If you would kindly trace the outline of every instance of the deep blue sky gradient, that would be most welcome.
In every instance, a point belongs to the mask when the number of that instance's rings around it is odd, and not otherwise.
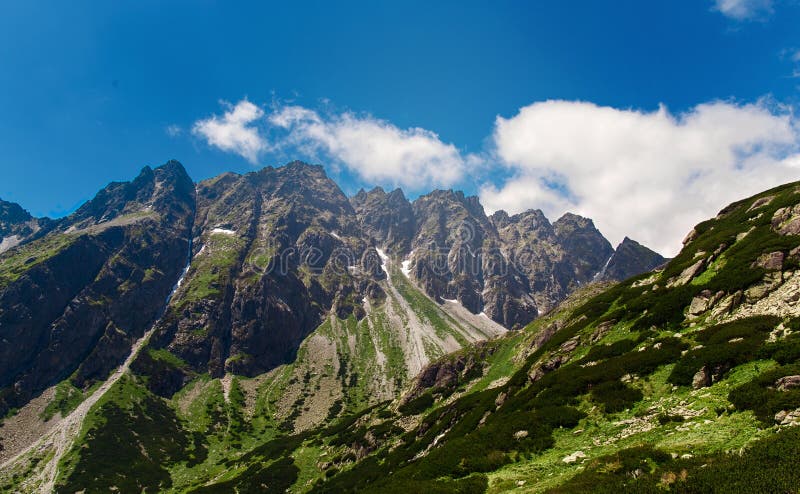
[[[800,4],[790,0],[778,2],[770,19],[738,22],[713,11],[711,1],[691,0],[648,2],[625,0],[609,1],[559,1],[279,2],[149,1],[3,2],[0,6],[0,198],[18,202],[37,215],[61,215],[70,211],[111,180],[131,180],[141,167],[178,158],[197,181],[228,170],[245,172],[255,168],[244,159],[212,149],[186,131],[196,120],[221,111],[218,100],[237,101],[244,97],[265,106],[276,99],[313,108],[326,104],[388,120],[401,128],[416,126],[431,130],[468,153],[482,150],[497,115],[513,116],[520,107],[546,99],[584,100],[620,108],[654,109],[662,102],[674,113],[717,98],[750,102],[767,95],[798,108],[800,79],[791,77],[795,66],[786,53],[800,49]],[[363,185],[349,176],[336,176],[348,193]],[[169,125],[180,125],[185,133],[171,138],[164,129]],[[261,164],[279,164],[287,157],[266,155]]]

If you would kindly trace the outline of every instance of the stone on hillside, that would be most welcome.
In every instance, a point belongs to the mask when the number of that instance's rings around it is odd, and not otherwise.
[[[495,402],[496,407],[499,407],[504,404],[508,396],[506,392],[502,392],[496,397]]]
[[[783,252],[779,251],[774,251],[776,252],[767,253],[760,255],[758,259],[753,263],[753,267],[760,267],[768,271],[772,271],[781,270],[783,266],[784,256]]]
[[[800,425],[800,408],[793,410],[782,410],[775,414],[774,419],[775,423],[779,425],[784,425],[795,426]]]
[[[692,241],[697,238],[698,235],[696,230],[693,228],[686,236],[683,240],[682,243],[684,246],[688,244]]]
[[[519,430],[514,433],[514,438],[518,440],[520,440],[526,438],[529,434],[527,430]]]
[[[697,316],[707,311],[711,306],[711,301],[713,296],[711,291],[705,290],[693,298],[689,307],[688,312],[688,316]]]
[[[740,290],[720,300],[711,311],[711,317],[718,318],[728,313],[735,308],[740,305],[744,297],[744,293]]]
[[[738,242],[745,238],[755,227],[750,227],[749,229],[743,232],[738,233],[736,237],[736,241]]]
[[[754,201],[750,207],[746,212],[749,212],[758,208],[766,205],[770,203],[774,198],[774,196],[766,196],[758,199]]]
[[[712,382],[711,375],[707,366],[703,366],[693,377],[692,384],[693,389],[698,389],[710,386]]]
[[[605,321],[599,324],[595,330],[592,334],[590,338],[590,343],[595,343],[604,337],[609,331],[616,324],[616,320],[611,320],[609,321]]]
[[[796,235],[800,234],[800,203],[794,206],[781,208],[776,211],[772,217],[771,224],[773,230],[782,235]]]
[[[543,364],[537,365],[530,371],[528,376],[531,383],[533,383],[541,379],[546,374],[559,368],[566,359],[564,356],[559,355],[552,358]]]
[[[565,463],[570,464],[574,463],[579,459],[581,459],[586,458],[586,454],[581,451],[577,451],[565,457],[561,460]]]
[[[690,266],[683,270],[683,272],[674,280],[668,283],[668,288],[686,285],[690,281],[703,270],[705,263],[705,259],[701,259],[696,262]]]
[[[782,391],[786,391],[798,388],[800,388],[800,375],[791,375],[789,376],[785,376],[780,378],[775,382],[775,386],[777,390]]]
[[[745,296],[748,302],[751,303],[757,302],[765,297],[782,283],[782,276],[781,272],[770,272],[765,275],[762,283],[752,286],[745,291]]]
[[[566,352],[570,352],[574,350],[578,347],[579,343],[579,341],[577,337],[576,337],[567,341],[561,345],[560,350]]]

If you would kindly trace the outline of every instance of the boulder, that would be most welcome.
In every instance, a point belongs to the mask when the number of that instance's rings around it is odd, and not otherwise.
[[[800,409],[793,410],[782,410],[775,414],[774,419],[775,423],[779,425],[788,425],[793,426],[800,425]]]
[[[759,256],[759,258],[753,263],[753,267],[760,267],[768,271],[772,271],[781,270],[783,266],[784,256],[783,252],[779,251],[766,253]]]
[[[703,366],[693,377],[692,384],[693,389],[699,389],[705,387],[710,386],[712,381],[710,372],[707,366]]]
[[[565,463],[570,464],[577,462],[579,458],[580,459],[586,458],[586,454],[581,451],[577,451],[565,457],[561,460]]]
[[[771,225],[773,230],[782,235],[796,235],[800,234],[800,204],[792,206],[778,209],[774,214],[771,221]]]
[[[704,290],[699,294],[693,298],[688,311],[689,318],[693,318],[705,312],[713,307],[718,301],[724,297],[724,292],[720,291],[714,294],[709,290]]]
[[[688,244],[692,241],[697,238],[698,235],[695,229],[693,228],[686,236],[683,240],[682,243],[684,246]]]
[[[756,209],[769,204],[774,198],[774,196],[767,196],[756,199],[748,209],[747,212],[749,212]]]
[[[561,345],[560,350],[564,352],[571,352],[577,348],[579,344],[579,340],[576,336],[567,341]]]
[[[702,271],[705,265],[705,259],[701,259],[696,262],[682,271],[682,273],[675,279],[668,283],[668,288],[682,286],[686,284]]]
[[[780,286],[782,282],[782,276],[780,272],[772,272],[765,275],[762,283],[752,286],[745,291],[745,295],[747,302],[754,303],[764,298],[771,292]]]
[[[786,391],[798,388],[800,388],[800,375],[792,375],[779,378],[775,383],[775,388],[780,391]]]
[[[605,321],[599,324],[595,330],[592,334],[590,338],[590,343],[595,343],[604,337],[609,331],[616,324],[616,320],[611,320],[609,321]]]

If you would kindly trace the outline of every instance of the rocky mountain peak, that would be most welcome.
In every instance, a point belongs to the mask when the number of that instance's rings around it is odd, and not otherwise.
[[[299,180],[307,179],[318,180],[323,180],[328,179],[327,173],[322,165],[316,165],[297,160],[295,160],[284,165],[273,169],[274,170],[279,170],[284,176],[293,178]]]
[[[553,225],[559,235],[567,235],[575,231],[596,231],[596,229],[593,220],[573,213],[567,212],[555,221]]]
[[[18,204],[0,199],[0,253],[1,253],[29,240],[35,236],[44,234],[52,226],[52,220],[45,218],[35,218]]]
[[[128,214],[152,212],[172,216],[176,207],[183,209],[177,215],[184,216],[190,212],[184,208],[189,203],[194,203],[194,184],[184,168],[179,162],[173,160],[154,169],[148,166],[143,167],[138,176],[131,182],[112,182],[74,212],[59,223],[62,228],[84,228],[91,225],[106,222]]]
[[[477,196],[466,196],[463,191],[455,191],[452,189],[438,189],[417,198],[413,203],[415,210],[431,210],[431,208],[443,208],[452,210],[459,207],[465,209],[472,217],[487,220],[485,212]]]
[[[33,219],[29,212],[21,207],[19,204],[5,201],[0,198],[0,229],[2,225],[9,224],[7,225],[22,223]]]
[[[668,261],[666,258],[635,241],[626,236],[623,240],[617,247],[600,273],[598,273],[597,279],[602,280],[623,280],[628,278],[654,269],[662,265]]]
[[[510,217],[506,211],[502,210],[498,210],[488,217],[494,226],[499,229],[505,227],[511,222]]]
[[[361,190],[351,200],[363,231],[367,236],[379,245],[385,246],[391,253],[401,255],[406,253],[410,250],[416,224],[412,206],[403,193],[399,188],[387,194],[382,187],[376,187],[368,192]]]
[[[515,224],[520,228],[533,232],[541,230],[553,231],[553,226],[548,219],[540,209],[531,209],[521,213],[517,213],[509,218],[507,222]]]

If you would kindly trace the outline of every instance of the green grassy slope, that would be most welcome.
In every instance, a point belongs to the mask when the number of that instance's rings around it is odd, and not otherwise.
[[[362,461],[319,486],[320,491],[338,492],[356,490],[383,492],[419,489],[459,492],[547,491],[592,492],[602,489],[647,492],[651,490],[700,491],[707,488],[727,493],[744,485],[797,486],[800,476],[790,467],[793,432],[776,423],[775,414],[800,408],[800,391],[777,389],[778,378],[798,374],[797,324],[795,259],[791,258],[800,238],[779,235],[770,223],[777,210],[800,202],[796,184],[790,184],[733,205],[717,218],[697,226],[697,236],[663,272],[626,281],[577,306],[563,325],[543,347],[536,349],[502,387],[471,392],[426,414],[420,425],[400,438],[397,446]],[[768,482],[762,474],[743,481],[736,472],[745,458],[770,458],[762,467],[773,476]],[[781,266],[764,267],[760,259],[774,252],[782,252]],[[708,299],[716,299],[710,310],[688,312]]]

